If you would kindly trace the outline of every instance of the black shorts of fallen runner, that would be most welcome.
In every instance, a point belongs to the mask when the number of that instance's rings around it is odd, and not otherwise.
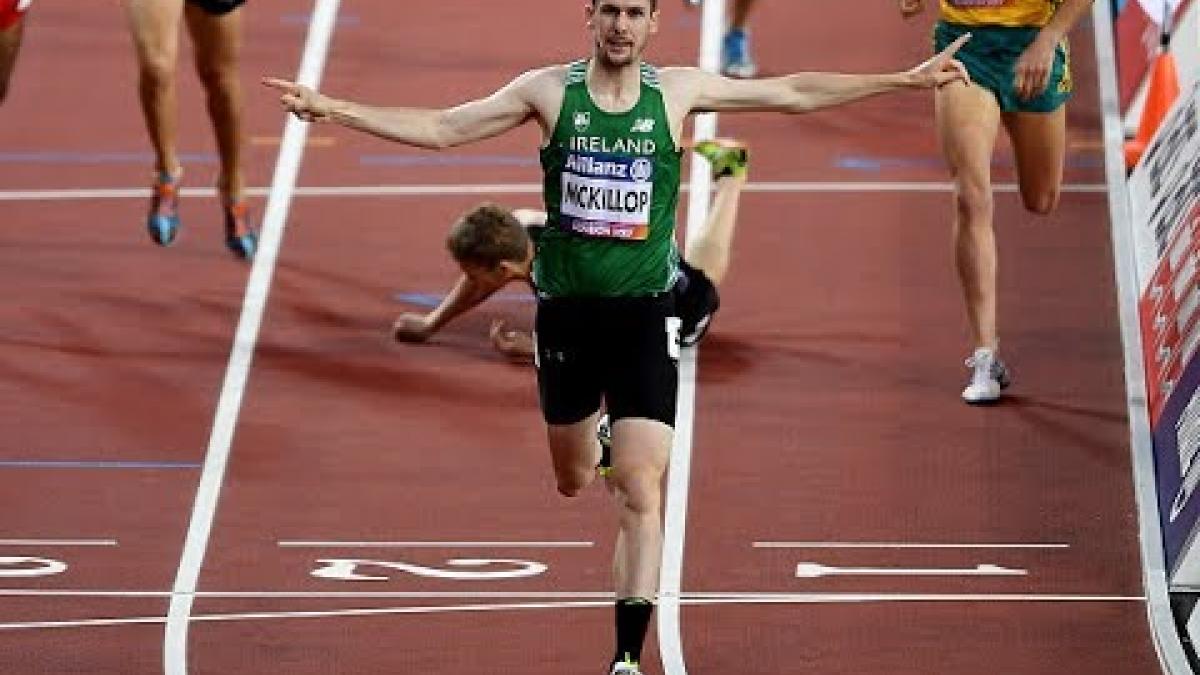
[[[539,298],[535,322],[535,355],[542,412],[547,423],[553,425],[572,425],[595,413],[604,402],[611,419],[638,418],[656,420],[673,427],[675,423],[678,370],[680,318],[676,315],[674,293],[669,292],[653,296],[604,298]]]
[[[187,3],[194,5],[200,8],[210,15],[219,16],[227,14],[231,12],[244,4],[246,0],[186,0]]]
[[[685,261],[680,261],[681,274],[672,290],[676,300],[676,309],[681,322],[680,333],[680,341],[683,347],[693,346],[698,343],[706,333],[716,312],[720,305],[719,295],[715,286],[703,271],[691,266]]]

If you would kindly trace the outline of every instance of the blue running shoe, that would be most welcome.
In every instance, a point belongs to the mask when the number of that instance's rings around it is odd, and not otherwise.
[[[258,245],[258,235],[255,229],[249,225],[247,217],[248,207],[244,200],[225,206],[225,228],[226,246],[233,254],[243,260],[249,261],[253,259]]]
[[[160,246],[169,246],[176,240],[180,226],[180,220],[178,211],[180,176],[173,176],[164,172],[158,175],[152,190],[152,197],[147,222],[147,229],[153,241]]]
[[[750,55],[748,33],[743,29],[731,28],[726,34],[723,40],[722,51],[722,73],[729,77],[740,78],[753,78],[757,72],[757,68]]]

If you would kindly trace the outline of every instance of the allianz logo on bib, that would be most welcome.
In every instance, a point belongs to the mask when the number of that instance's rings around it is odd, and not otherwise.
[[[568,155],[563,165],[564,171],[585,177],[614,179],[638,182],[648,182],[653,179],[654,165],[650,159],[642,157],[630,157],[608,154],[573,154]]]

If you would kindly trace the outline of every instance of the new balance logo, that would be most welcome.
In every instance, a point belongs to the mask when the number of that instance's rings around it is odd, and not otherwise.
[[[653,132],[655,124],[655,120],[651,118],[639,118],[634,121],[631,130],[632,133],[649,133]]]

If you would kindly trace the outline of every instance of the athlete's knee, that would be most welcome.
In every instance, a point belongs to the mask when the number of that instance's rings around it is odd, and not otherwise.
[[[662,472],[652,467],[635,467],[628,469],[622,469],[616,482],[615,487],[621,499],[622,508],[637,515],[649,515],[658,513],[661,508],[662,495],[661,490]]]
[[[140,64],[139,72],[144,85],[154,87],[163,87],[173,83],[175,76],[175,58],[173,54],[164,52],[151,55],[143,58]]]
[[[1060,197],[1060,193],[1057,189],[1032,193],[1024,193],[1022,195],[1024,206],[1030,212],[1040,215],[1047,215],[1053,212],[1057,207]]]
[[[592,471],[585,472],[576,469],[567,471],[561,471],[556,474],[556,487],[560,495],[569,498],[573,498],[577,496],[590,484],[592,477]]]
[[[986,220],[994,208],[993,196],[989,186],[976,185],[968,183],[958,185],[955,194],[955,204],[958,211],[967,222]]]
[[[237,85],[238,79],[235,64],[225,62],[207,63],[197,62],[196,67],[198,76],[205,88],[210,91],[228,91]]]

